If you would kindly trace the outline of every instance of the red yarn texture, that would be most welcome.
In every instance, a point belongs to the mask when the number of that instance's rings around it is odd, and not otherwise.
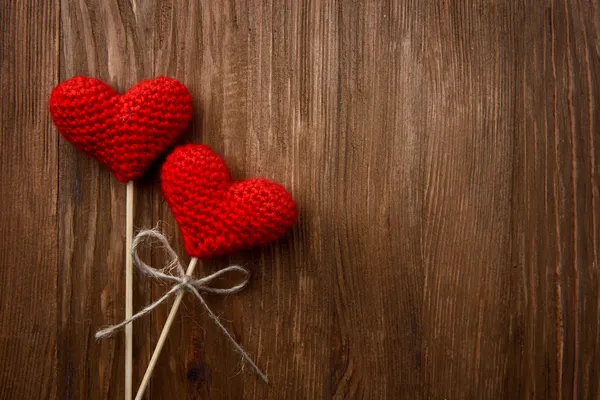
[[[297,218],[296,204],[290,194],[280,185],[264,179],[252,179],[235,182],[231,180],[227,166],[221,158],[205,145],[191,144],[177,147],[166,159],[161,171],[161,182],[163,194],[173,212],[182,232],[186,251],[190,256],[206,259],[269,243],[279,238],[293,225]]]
[[[192,117],[192,100],[189,92],[185,86],[176,80],[165,77],[140,82],[122,95],[98,79],[78,76],[61,83],[52,91],[49,108],[54,122],[61,134],[80,150],[93,157],[110,169],[120,181],[125,182],[141,177],[157,157],[165,150],[172,145],[187,126]]]

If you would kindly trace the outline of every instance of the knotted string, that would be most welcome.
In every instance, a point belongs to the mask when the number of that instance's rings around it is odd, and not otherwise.
[[[130,323],[149,313],[172,296],[182,291],[187,290],[194,294],[207,311],[209,315],[235,348],[267,384],[268,378],[250,358],[246,352],[235,340],[223,325],[201,296],[200,292],[221,295],[227,295],[236,293],[244,289],[248,282],[250,274],[248,270],[236,265],[229,266],[203,278],[194,279],[186,274],[175,252],[170,245],[166,237],[158,229],[144,229],[137,234],[133,241],[131,250],[134,263],[140,272],[150,277],[173,283],[173,287],[160,298],[129,318],[118,324],[110,326],[97,332],[94,338],[102,339],[112,335]],[[161,269],[157,269],[147,264],[140,259],[138,253],[138,247],[146,242],[151,245],[155,243],[159,244],[167,254],[168,260],[165,266]],[[241,272],[244,276],[241,282],[229,288],[222,289],[209,286],[215,279],[230,272]]]

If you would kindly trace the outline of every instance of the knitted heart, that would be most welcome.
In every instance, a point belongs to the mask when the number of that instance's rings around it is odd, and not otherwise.
[[[164,197],[172,210],[182,232],[186,251],[191,256],[204,259],[226,254],[271,242],[283,235],[293,225],[297,217],[296,205],[290,194],[280,185],[264,179],[252,179],[236,182],[232,181],[227,167],[223,160],[207,146],[191,144],[178,147],[167,157],[161,171],[161,184]]]
[[[187,88],[176,80],[164,77],[144,81],[136,85],[121,96],[105,83],[97,79],[78,76],[61,83],[52,92],[49,105],[51,115],[55,124],[62,135],[80,150],[93,157],[110,169],[120,181],[125,182],[141,177],[153,162],[164,150],[172,145],[188,124],[192,116],[192,100]]]

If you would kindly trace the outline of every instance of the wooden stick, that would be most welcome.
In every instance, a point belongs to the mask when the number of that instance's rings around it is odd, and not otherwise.
[[[125,319],[130,318],[133,314],[133,267],[131,250],[133,233],[133,203],[134,189],[133,180],[126,183],[126,235],[125,276]],[[132,323],[125,326],[125,400],[132,400],[132,362],[133,336]]]
[[[135,400],[141,400],[149,381],[167,337],[172,324],[182,301],[185,291],[181,290],[177,295],[162,331],[142,381],[136,395]],[[189,276],[193,273],[198,260],[197,258],[192,258],[186,271],[186,275]]]

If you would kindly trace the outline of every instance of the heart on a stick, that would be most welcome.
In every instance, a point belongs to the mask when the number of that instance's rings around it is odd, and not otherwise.
[[[191,96],[186,87],[175,79],[164,77],[143,81],[133,87],[121,95],[104,82],[94,78],[78,76],[61,83],[52,91],[49,107],[52,118],[60,133],[80,150],[96,159],[111,170],[120,181],[125,182],[141,177],[156,158],[174,143],[190,122],[193,113]]]
[[[182,232],[186,251],[190,256],[205,259],[269,243],[279,238],[293,225],[297,218],[296,203],[283,186],[261,178],[232,182],[226,163],[206,145],[189,144],[176,148],[166,159],[161,171],[161,184],[164,197],[169,205]]]

